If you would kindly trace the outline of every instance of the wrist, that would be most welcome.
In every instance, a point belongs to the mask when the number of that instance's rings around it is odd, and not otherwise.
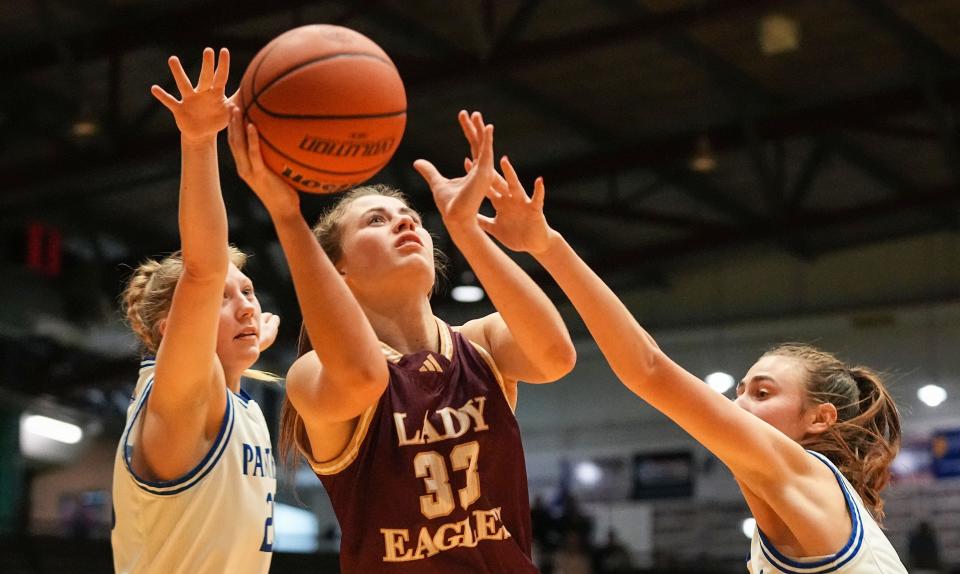
[[[181,147],[184,149],[203,149],[212,146],[215,148],[217,143],[217,133],[198,135],[188,135],[181,132]]]
[[[297,200],[282,203],[264,204],[269,214],[276,227],[287,226],[303,222],[303,217],[300,211],[299,198],[295,199]]]
[[[478,223],[476,217],[460,220],[443,219],[444,226],[447,230],[449,235],[455,240],[456,237],[467,238],[483,233]]]
[[[549,228],[548,233],[548,238],[543,249],[535,252],[531,251],[530,255],[541,262],[548,261],[556,257],[556,255],[562,251],[566,243],[562,235],[554,229]]]

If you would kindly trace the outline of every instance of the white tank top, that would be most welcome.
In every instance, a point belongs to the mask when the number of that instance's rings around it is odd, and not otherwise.
[[[828,466],[834,474],[845,498],[849,515],[853,526],[850,537],[844,547],[834,555],[802,558],[789,557],[781,554],[758,528],[754,532],[747,569],[752,574],[908,574],[896,552],[863,503],[857,492],[831,461],[817,452],[807,451]]]
[[[196,467],[177,479],[168,481],[151,481],[137,476],[130,465],[142,412],[153,386],[154,360],[142,361],[133,400],[128,408],[127,423],[116,452],[113,483],[114,514],[112,540],[115,571],[119,574],[248,574],[262,574],[269,570],[274,535],[273,510],[276,486],[275,467],[268,429],[259,406],[245,393],[236,394],[226,389],[228,400],[219,434],[210,449]]]

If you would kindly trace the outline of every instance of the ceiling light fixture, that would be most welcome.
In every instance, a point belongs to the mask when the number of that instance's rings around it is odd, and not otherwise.
[[[917,394],[920,401],[930,407],[937,407],[947,399],[947,391],[941,386],[933,384],[928,384],[918,389]]]
[[[717,161],[716,156],[709,138],[706,134],[699,136],[696,142],[694,152],[689,161],[690,170],[700,173],[708,173],[714,171],[717,166]]]
[[[705,376],[705,382],[715,391],[722,394],[724,393],[734,386],[734,379],[732,375],[724,372],[715,372]]]
[[[781,14],[769,14],[761,18],[758,29],[758,39],[761,51],[765,56],[773,56],[798,50],[800,43],[800,31],[799,26],[795,20]]]
[[[469,271],[465,271],[460,275],[461,283],[453,288],[451,292],[451,296],[455,302],[470,303],[481,301],[485,296],[485,291],[477,284],[476,279],[473,273]]]

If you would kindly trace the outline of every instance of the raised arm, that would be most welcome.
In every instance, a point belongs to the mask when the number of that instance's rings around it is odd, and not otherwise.
[[[559,233],[549,227],[543,214],[544,190],[542,179],[537,180],[533,197],[528,198],[508,160],[502,163],[505,181],[495,185],[493,202],[497,211],[495,218],[480,217],[481,226],[509,248],[529,252],[554,278],[577,310],[616,375],[629,389],[669,417],[728,465],[738,478],[760,492],[781,488],[789,483],[789,477],[801,476],[811,469],[812,458],[794,441],[767,423],[741,409],[671,360],[636,320],[615,294],[581,259]],[[506,186],[513,189],[508,195],[502,191]]]
[[[337,455],[336,444],[349,426],[364,410],[379,399],[388,382],[388,371],[377,337],[363,311],[301,215],[298,194],[263,164],[257,129],[251,124],[243,125],[240,111],[235,107],[229,130],[229,141],[239,174],[263,202],[271,217],[290,268],[298,300],[309,337],[314,350],[295,361],[287,376],[287,393],[305,424],[318,461]],[[333,444],[331,456],[318,451],[329,445],[322,440],[330,436]]]
[[[526,273],[483,232],[478,223],[477,216],[480,206],[496,175],[493,165],[493,125],[485,125],[478,113],[471,122],[465,112],[460,112],[461,125],[468,123],[479,136],[480,145],[477,160],[463,178],[447,179],[427,160],[419,160],[413,164],[429,185],[450,237],[467,260],[498,312],[465,324],[462,329],[465,335],[486,347],[507,379],[536,383],[553,381],[565,375],[573,368],[576,358],[574,346],[558,311],[546,295]]]
[[[135,463],[145,463],[147,472],[159,479],[170,479],[181,475],[195,465],[209,447],[219,427],[226,403],[224,375],[216,355],[216,346],[219,318],[228,266],[227,220],[219,182],[216,141],[218,132],[228,125],[229,109],[224,92],[229,70],[229,53],[225,48],[220,51],[219,64],[214,66],[214,51],[208,47],[203,53],[203,62],[196,88],[192,85],[177,57],[169,58],[169,66],[181,97],[179,101],[155,84],[150,91],[173,115],[181,134],[182,159],[179,204],[179,227],[181,239],[183,271],[175,289],[169,313],[161,327],[163,336],[158,349],[154,384],[146,409],[141,438],[143,458],[135,457]]]

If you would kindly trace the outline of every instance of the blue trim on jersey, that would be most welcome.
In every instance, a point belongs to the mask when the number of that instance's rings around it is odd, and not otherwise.
[[[822,454],[808,450],[807,452],[814,456],[828,467],[834,475],[842,491],[852,523],[852,529],[850,537],[842,549],[833,555],[819,561],[801,562],[788,558],[779,552],[758,527],[757,531],[761,542],[760,547],[764,557],[776,567],[788,574],[825,574],[836,571],[857,556],[864,540],[864,528],[858,507],[854,501],[838,469]],[[850,551],[855,542],[856,546]],[[842,558],[839,563],[833,564]]]
[[[249,401],[253,400],[251,396],[247,392],[241,388],[238,393],[234,393],[244,407],[248,406]]]
[[[122,438],[124,446],[124,462],[129,473],[140,488],[144,491],[159,495],[170,495],[179,493],[196,484],[214,468],[225,450],[231,436],[234,424],[234,409],[230,391],[227,390],[227,404],[222,422],[217,437],[204,457],[196,466],[183,476],[169,481],[149,481],[137,475],[132,468],[130,458],[132,451],[129,445],[129,434],[146,403],[153,386],[154,378],[151,374],[145,386],[138,405],[134,414],[128,422]],[[188,483],[181,488],[174,490],[165,490]]]

